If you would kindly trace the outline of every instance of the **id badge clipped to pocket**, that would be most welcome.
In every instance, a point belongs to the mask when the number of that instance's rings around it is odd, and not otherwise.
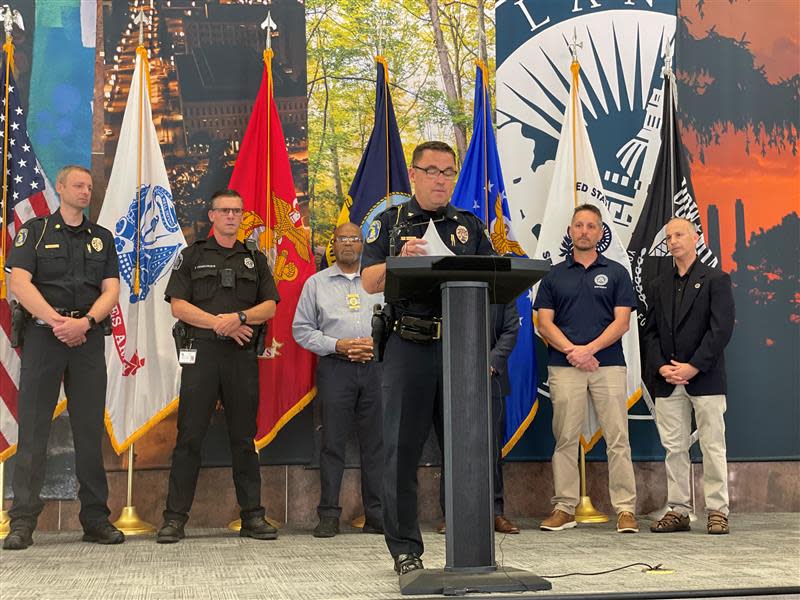
[[[179,365],[190,365],[195,364],[197,355],[197,349],[191,348],[186,349],[181,349],[179,352]]]

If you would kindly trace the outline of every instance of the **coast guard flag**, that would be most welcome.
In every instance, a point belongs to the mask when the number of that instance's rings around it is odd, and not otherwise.
[[[362,236],[366,238],[371,223],[374,218],[389,207],[406,202],[410,197],[411,191],[406,162],[390,93],[387,63],[382,56],[376,56],[377,71],[374,125],[358,168],[344,202],[335,226],[338,226],[351,221],[362,228]],[[328,244],[324,258],[329,266],[335,262],[332,237]]]
[[[562,261],[572,252],[572,244],[568,231],[574,207],[586,203],[597,206],[601,213],[603,222],[603,236],[597,246],[597,250],[625,267],[630,276],[630,265],[625,249],[616,233],[605,203],[602,185],[594,155],[583,118],[578,86],[579,66],[575,60],[571,65],[572,77],[570,92],[555,160],[554,173],[543,217],[540,236],[534,258],[549,260],[553,265]],[[641,396],[641,376],[638,331],[635,313],[631,313],[630,330],[621,338],[627,369],[627,391],[629,409]],[[591,403],[587,403],[587,416],[581,441],[587,454],[602,435],[596,414]]]
[[[501,255],[511,253],[521,256],[525,254],[512,233],[510,216],[491,118],[486,68],[480,60],[477,64],[476,75],[472,137],[464,159],[461,173],[453,193],[452,204],[461,209],[471,211],[489,225],[490,236],[495,250]],[[516,302],[521,321],[521,325],[515,347],[509,357],[507,366],[511,385],[511,394],[506,397],[505,412],[505,430],[503,456],[507,455],[531,423],[538,409],[536,367],[532,313],[531,293],[520,295]]]
[[[98,223],[113,232],[118,256],[121,286],[119,302],[111,314],[113,334],[105,340],[108,377],[106,408],[106,424],[114,451],[121,453],[176,407],[180,373],[171,332],[174,321],[169,304],[164,301],[164,292],[174,261],[186,243],[178,223],[166,171],[153,122],[149,96],[147,51],[141,45],[136,52],[136,63],[112,170]]]

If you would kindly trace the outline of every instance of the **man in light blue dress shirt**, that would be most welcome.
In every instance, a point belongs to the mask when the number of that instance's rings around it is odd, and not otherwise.
[[[321,496],[317,511],[320,520],[314,531],[314,537],[333,537],[338,533],[341,510],[339,499],[344,465],[346,440],[351,427],[356,424],[360,448],[361,464],[361,487],[366,519],[363,532],[383,534],[381,498],[382,429],[380,364],[373,360],[373,341],[371,335],[371,320],[373,305],[383,303],[383,294],[367,294],[361,286],[360,261],[363,242],[360,228],[352,223],[345,223],[337,228],[334,234],[333,252],[336,259],[334,265],[315,274],[306,281],[299,300],[293,323],[293,335],[298,344],[319,356],[316,374],[317,401],[321,403],[322,427],[322,443],[320,461]]]

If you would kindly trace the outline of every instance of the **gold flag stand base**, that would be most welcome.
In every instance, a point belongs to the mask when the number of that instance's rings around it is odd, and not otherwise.
[[[10,518],[8,512],[4,510],[0,510],[0,539],[4,539],[8,535],[10,531]]]
[[[579,523],[604,523],[609,521],[609,517],[596,509],[593,505],[590,497],[585,495],[580,498],[579,503],[575,510],[575,520]]]
[[[135,506],[125,506],[122,511],[119,519],[113,525],[127,535],[131,536],[152,533],[156,531],[155,526],[139,518]]]
[[[234,531],[241,531],[241,519],[237,519],[228,524],[228,529]],[[266,522],[274,528],[279,529],[283,526],[281,523],[269,517],[265,517]]]
[[[365,515],[361,515],[359,516],[354,518],[350,523],[350,525],[354,528],[359,529],[363,529],[366,520]]]

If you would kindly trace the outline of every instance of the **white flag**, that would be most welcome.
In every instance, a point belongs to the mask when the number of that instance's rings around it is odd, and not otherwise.
[[[555,161],[553,178],[548,195],[541,227],[541,231],[534,258],[549,260],[554,264],[561,262],[572,252],[572,244],[568,231],[575,205],[590,204],[598,207],[601,213],[604,231],[597,248],[604,256],[621,264],[630,273],[630,265],[627,254],[615,229],[604,199],[603,187],[586,127],[583,120],[582,107],[578,92],[578,65],[574,62],[572,66],[573,73],[569,96]],[[641,377],[638,330],[635,312],[630,316],[630,330],[621,338],[627,369],[628,408],[641,397]],[[587,415],[581,441],[587,453],[599,439],[602,433],[591,401],[587,406]]]
[[[165,167],[152,117],[148,88],[148,64],[146,52],[141,46],[137,50],[136,63],[112,170],[98,222],[113,232],[119,260],[121,289],[119,303],[111,313],[113,333],[106,341],[108,380],[106,407],[106,422],[113,448],[119,454],[177,407],[179,368],[171,332],[173,321],[169,304],[164,301],[164,292],[174,261],[186,243],[178,223]]]

